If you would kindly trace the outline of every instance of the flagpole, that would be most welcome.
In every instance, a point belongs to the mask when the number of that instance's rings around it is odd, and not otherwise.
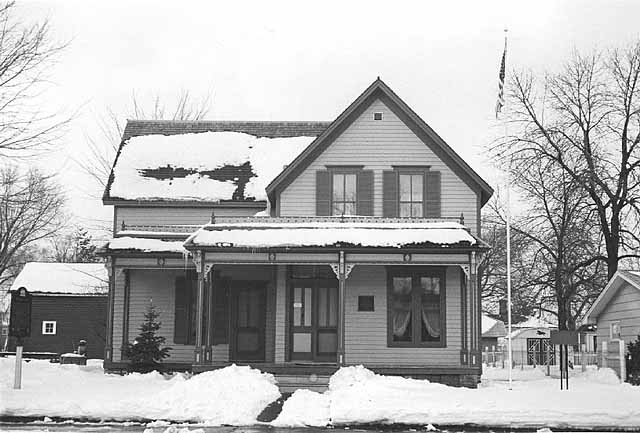
[[[508,376],[509,382],[509,390],[512,390],[512,369],[513,365],[512,358],[512,340],[511,336],[512,332],[512,317],[511,312],[512,308],[511,291],[511,252],[510,229],[510,221],[511,217],[510,206],[510,172],[511,164],[509,164],[509,168],[506,175],[506,256],[507,288],[507,310],[508,332],[508,356],[509,372]],[[507,130],[507,122],[504,118],[504,142],[506,143],[508,135]],[[507,43],[507,29],[504,29],[505,34],[504,57],[506,57]],[[506,85],[506,80],[503,86],[503,92]]]

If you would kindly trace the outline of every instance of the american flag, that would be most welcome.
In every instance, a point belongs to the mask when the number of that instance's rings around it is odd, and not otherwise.
[[[498,96],[496,104],[496,118],[498,118],[502,108],[504,105],[504,89],[505,73],[505,69],[507,46],[507,40],[505,35],[505,41],[504,50],[502,58],[501,63],[499,74],[499,89]]]

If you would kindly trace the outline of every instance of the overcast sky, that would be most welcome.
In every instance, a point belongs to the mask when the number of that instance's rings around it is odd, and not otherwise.
[[[183,88],[197,97],[212,93],[210,120],[334,120],[378,75],[493,186],[499,181],[482,151],[499,130],[494,115],[499,63],[503,47],[503,28],[509,28],[508,68],[530,68],[539,73],[556,70],[575,48],[582,51],[612,47],[624,47],[640,36],[640,1],[456,1],[389,2],[365,1],[280,2],[106,1],[22,1],[18,7],[26,19],[50,18],[56,39],[72,41],[49,75],[53,85],[42,101],[43,109],[79,110],[60,149],[36,162],[49,172],[59,172],[73,211],[80,223],[92,227],[111,219],[111,207],[103,206],[98,197],[101,193],[72,161],[86,153],[86,136],[98,138],[97,123],[108,108],[124,115],[133,91],[143,103],[156,95],[169,102]]]

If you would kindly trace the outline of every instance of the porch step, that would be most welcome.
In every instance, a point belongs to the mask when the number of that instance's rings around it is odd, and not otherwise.
[[[275,377],[281,393],[291,393],[298,389],[306,389],[320,393],[326,391],[328,387],[330,375],[304,374],[276,374]]]

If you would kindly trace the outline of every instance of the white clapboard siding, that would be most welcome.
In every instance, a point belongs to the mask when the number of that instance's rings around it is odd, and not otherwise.
[[[465,225],[477,234],[477,221],[478,197],[470,187],[466,184],[448,167],[388,108],[379,100],[377,100],[350,126],[281,193],[280,204],[280,216],[314,216],[316,211],[315,196],[315,171],[326,169],[326,165],[364,165],[364,169],[374,170],[374,216],[382,216],[383,193],[382,178],[382,171],[392,169],[392,165],[430,165],[432,170],[441,172],[441,217],[458,217],[464,213]],[[383,121],[373,121],[373,112],[383,112]]]
[[[632,341],[636,340],[640,334],[640,290],[625,282],[621,286],[602,312],[598,317],[597,322],[597,338],[598,342],[611,340],[610,331],[610,327],[613,322],[619,322],[621,334],[620,337],[625,341],[625,345]]]
[[[454,367],[460,365],[461,334],[460,281],[459,267],[448,267],[446,275],[446,348],[421,348],[387,347],[387,282],[385,266],[356,266],[348,278],[346,291],[345,354],[348,364],[413,366],[436,367]],[[374,295],[374,312],[357,312],[358,295]]]
[[[124,221],[125,226],[148,225],[152,226],[171,225],[202,225],[210,222],[212,214],[213,208],[205,207],[149,207],[115,206],[115,225],[116,231],[120,230]],[[262,207],[251,208],[240,207],[236,208],[215,208],[215,216],[251,216],[264,208]]]

